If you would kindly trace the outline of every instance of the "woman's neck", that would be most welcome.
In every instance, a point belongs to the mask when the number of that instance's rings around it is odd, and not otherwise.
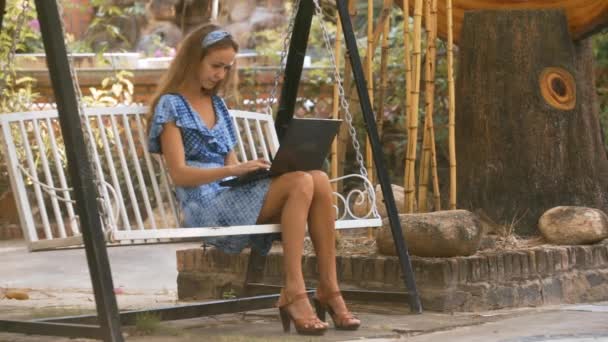
[[[199,87],[200,88],[194,87],[183,87],[179,89],[180,93],[188,98],[195,99],[201,99],[209,97],[212,95],[210,91],[207,91]]]

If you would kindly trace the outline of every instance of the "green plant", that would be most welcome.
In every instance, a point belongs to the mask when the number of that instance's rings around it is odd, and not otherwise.
[[[167,325],[163,325],[159,315],[152,313],[142,313],[136,315],[135,322],[135,326],[133,335],[139,336],[150,335],[173,336],[181,336],[183,332],[174,327]]]
[[[119,104],[131,104],[133,99],[134,85],[130,78],[134,77],[133,73],[125,70],[120,70],[115,75],[102,79],[101,88],[90,87],[91,96],[84,96],[83,100],[86,105],[93,106],[115,106]]]
[[[159,330],[161,321],[159,316],[152,313],[143,313],[136,315],[135,321],[135,327],[136,331],[140,334],[148,335],[156,333]]]
[[[222,299],[233,299],[237,298],[237,296],[235,290],[231,288],[232,289],[227,290],[222,292]]]
[[[33,89],[36,80],[31,77],[18,77],[14,59],[14,54],[18,52],[38,52],[42,50],[38,21],[36,19],[36,13],[33,1],[23,0],[9,0],[6,4],[6,13],[4,17],[2,29],[0,31],[0,112],[4,113],[20,111],[28,109],[38,95]]]
[[[122,34],[120,28],[111,20],[115,17],[126,17],[123,9],[112,1],[108,0],[91,0],[90,3],[95,9],[95,15],[89,27],[90,32],[104,31],[112,37],[122,41],[127,41],[126,37]],[[101,44],[103,50],[107,49],[107,44]]]

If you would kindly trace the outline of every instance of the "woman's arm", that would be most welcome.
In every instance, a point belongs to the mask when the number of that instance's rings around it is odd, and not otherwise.
[[[268,163],[261,160],[255,160],[239,164],[233,151],[232,150],[226,158],[228,161],[230,153],[235,162],[222,167],[212,168],[201,168],[191,167],[186,164],[185,155],[180,129],[172,121],[164,124],[163,130],[160,137],[163,155],[171,178],[174,185],[186,187],[198,186],[203,184],[210,183],[229,176],[238,176],[257,169],[268,167]]]
[[[239,162],[236,156],[236,154],[234,150],[232,150],[226,155],[225,160],[225,165],[227,166],[231,165],[235,165],[239,164]]]

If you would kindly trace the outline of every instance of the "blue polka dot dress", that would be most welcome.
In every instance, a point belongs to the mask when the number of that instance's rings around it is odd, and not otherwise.
[[[225,103],[219,96],[212,96],[212,103],[216,117],[216,125],[210,129],[205,125],[199,115],[190,105],[185,98],[178,94],[164,94],[159,100],[150,123],[148,148],[151,153],[162,153],[160,139],[164,123],[174,122],[181,132],[187,166],[205,168],[223,167],[226,155],[235,147],[237,140],[234,126]],[[221,180],[192,187],[175,187],[176,196],[182,210],[183,227],[211,227],[245,225],[252,225],[256,222],[270,184],[270,179],[265,179],[236,187],[224,187],[218,184]],[[219,248],[227,253],[239,253],[243,248],[250,246],[262,254],[267,254],[273,241],[279,238],[279,234],[255,234],[205,238],[206,242]]]

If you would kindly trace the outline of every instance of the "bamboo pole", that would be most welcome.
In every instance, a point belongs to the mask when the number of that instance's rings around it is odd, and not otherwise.
[[[373,37],[373,0],[368,0],[367,21],[367,46],[366,61],[365,76],[367,83],[368,95],[373,108],[374,101],[373,80],[373,58],[374,54]],[[365,161],[369,179],[372,184],[374,184],[374,174],[373,157],[369,137],[366,137]]]
[[[341,21],[337,19],[336,32],[335,45],[334,50],[335,62],[336,68],[340,69],[341,62],[340,62],[342,51],[342,30]],[[338,139],[334,139],[332,143],[331,150],[331,178],[334,179],[339,177],[338,170]],[[337,82],[334,82],[333,89],[333,96],[332,119],[339,119],[340,102],[339,93],[339,86]],[[338,191],[336,181],[331,184],[334,192]]]
[[[376,27],[374,31],[373,38],[373,50],[375,51],[376,48],[382,34],[383,34],[385,22],[390,16],[392,5],[392,0],[389,1],[385,0],[383,4],[383,9],[382,7],[381,15],[378,21],[378,25]]]
[[[338,152],[338,176],[343,176],[345,167],[347,146],[350,141],[350,137],[347,125],[341,125],[339,131],[337,140],[338,144],[337,148]],[[350,106],[352,101],[351,94],[352,74],[350,62],[349,51],[345,49],[344,54],[345,65],[344,63],[343,85],[345,101],[349,104],[350,108],[355,108],[354,106]],[[355,0],[349,0],[348,4],[349,14],[353,22],[357,14]],[[343,182],[339,182],[337,191],[342,192]]]
[[[452,0],[447,0],[446,4],[448,37],[447,41],[448,45],[447,57],[448,63],[447,69],[448,75],[449,105],[449,117],[448,121],[449,133],[449,152],[450,174],[450,190],[449,209],[456,209],[456,162],[455,139],[455,95],[453,71],[453,29],[452,6]]]
[[[383,116],[385,104],[384,99],[386,95],[387,86],[388,82],[387,71],[388,59],[389,41],[388,37],[390,29],[390,22],[391,24],[390,16],[387,16],[387,19],[382,22],[383,28],[380,74],[380,84],[378,100],[378,107],[376,120],[378,133],[382,141],[383,121]],[[390,9],[392,6],[392,0],[384,0],[383,9],[383,17],[385,13],[390,13]]]
[[[336,67],[339,71],[341,63],[340,62],[342,51],[342,30],[341,21],[337,19],[334,54]],[[331,178],[334,179],[339,177],[339,170],[338,165],[339,161],[338,148],[338,143],[343,140],[337,138],[332,142],[331,151]],[[339,115],[340,107],[339,86],[337,82],[334,82],[333,89],[333,96],[332,119],[338,119]],[[334,192],[339,191],[337,182],[332,182],[332,188]],[[339,230],[336,230],[335,234],[336,240],[340,239],[341,234]],[[337,205],[337,199],[334,195],[334,205]]]
[[[405,105],[404,107],[405,127],[408,126],[411,103],[411,94],[410,90],[412,86],[410,46],[409,13],[409,0],[403,0],[403,10],[404,14],[403,31],[404,48],[405,80]],[[407,152],[404,167],[404,180],[403,184],[404,194],[404,207],[402,208],[403,212],[407,212],[408,205],[407,180],[407,171],[408,165]],[[408,143],[411,139],[408,135]]]
[[[373,60],[375,49],[373,39],[373,16],[374,12],[373,5],[373,0],[368,0],[367,23],[367,48],[365,72],[365,77],[367,81],[367,86],[368,96],[373,109],[374,99],[373,64]],[[374,170],[373,155],[369,138],[369,136],[366,137],[365,151],[366,165],[369,180],[373,185],[375,182],[375,175]],[[373,232],[372,228],[367,228],[367,236],[370,241],[373,237]],[[368,200],[367,205],[368,209],[370,204]]]
[[[434,82],[435,72],[435,45],[436,33],[433,29],[432,7],[431,0],[425,0],[425,5],[424,18],[426,35],[427,41],[425,57],[425,116],[423,134],[423,146],[419,171],[418,198],[418,206],[419,212],[424,212],[428,211],[427,200],[429,177],[429,172],[431,161],[431,141],[434,137],[434,132],[430,129],[433,125],[434,90],[435,86]]]
[[[432,65],[430,55],[430,47],[433,42],[431,41],[430,16],[430,0],[425,0],[424,16],[425,32],[427,43],[425,53],[424,65],[425,75],[424,81],[425,87],[425,111],[423,131],[423,138],[422,149],[419,168],[418,194],[418,200],[417,200],[419,212],[428,212],[427,202],[428,180],[428,170],[430,167],[430,153],[429,116],[433,99],[430,95],[430,84],[433,80],[431,74]]]
[[[406,157],[407,162],[406,173],[407,213],[414,212],[415,192],[415,168],[417,143],[418,125],[419,93],[420,93],[421,57],[421,28],[423,0],[415,0],[414,11],[414,29],[412,63],[413,72],[411,92],[411,106],[409,116],[408,150]]]
[[[431,164],[434,199],[434,210],[437,211],[441,210],[441,205],[439,184],[439,180],[437,170],[437,163],[435,137],[433,118],[431,114],[429,126],[431,149]],[[431,17],[433,41],[433,49],[431,54],[433,70],[431,74],[436,75],[436,47],[435,43],[437,38],[438,28],[437,24],[438,20],[437,11],[437,0],[431,0]],[[435,87],[433,82],[433,84],[433,94]],[[432,108],[429,112],[433,113]]]

